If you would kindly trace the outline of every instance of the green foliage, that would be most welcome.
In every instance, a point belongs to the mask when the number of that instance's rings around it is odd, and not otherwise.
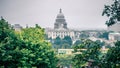
[[[81,42],[80,44],[73,47],[75,51],[75,57],[73,59],[73,66],[76,68],[78,68],[86,65],[86,64],[89,59],[93,59],[94,61],[93,67],[94,65],[98,65],[98,62],[101,60],[100,56],[102,53],[100,51],[101,45],[99,43],[91,41],[92,40],[81,40],[82,44]]]
[[[80,38],[84,39],[89,37],[89,35],[88,31],[82,31],[80,35]]]
[[[36,27],[37,28],[30,27],[32,28],[26,28],[21,31],[21,39],[25,41],[26,42],[39,43],[44,41],[44,30],[40,28]]]
[[[76,68],[77,68],[81,67],[86,66],[86,61],[87,63],[88,59],[93,59],[94,60],[93,65],[93,66],[97,66],[96,65],[100,67],[101,68],[119,68],[120,66],[120,52],[119,54],[120,46],[120,41],[118,41],[116,42],[114,47],[109,48],[108,52],[107,53],[103,53],[101,52],[101,48],[103,44],[104,43],[100,43],[99,41],[92,42],[94,41],[88,40],[83,40],[81,44],[74,46],[75,52],[75,57],[73,59],[73,66]]]
[[[72,61],[73,55],[57,55],[58,60],[58,64],[56,65],[60,68],[61,67],[68,67],[69,68],[72,63]]]
[[[105,57],[103,65],[104,63],[105,65],[103,66],[107,67],[112,68],[120,68],[120,51],[119,53],[120,47],[120,41],[117,41],[115,44],[115,46],[110,48],[107,53]]]
[[[23,60],[21,61],[24,63],[28,63],[22,66],[36,66],[38,67],[43,64],[45,66],[48,68],[54,68],[56,64],[56,60],[54,52],[51,47],[51,44],[45,41],[44,36],[44,29],[40,28],[37,24],[35,28],[31,27],[32,28],[26,28],[22,30],[19,37],[21,38],[21,40],[25,42],[25,44],[21,51],[22,51],[22,52],[24,56]]]
[[[108,40],[109,38],[109,33],[111,32],[103,32],[105,33],[101,33],[103,34],[98,37],[103,38],[104,38]]]
[[[21,52],[20,51],[20,47],[21,43],[15,34],[15,33],[11,28],[7,22],[2,18],[0,21],[0,25],[1,23],[0,28],[0,33],[1,31],[0,36],[0,66],[5,66],[5,68],[7,67],[14,68],[20,65],[20,61],[23,56]]]
[[[72,42],[72,38],[71,40],[70,36],[65,36],[62,40],[58,35],[58,38],[57,36],[55,40],[54,38],[54,44],[53,42],[54,48],[58,49],[59,48],[63,48],[68,49],[66,48],[71,48]]]
[[[43,30],[40,26],[36,25],[36,27],[27,28],[23,29],[19,32],[14,32],[16,31],[12,30],[8,23],[2,18],[0,21],[0,66],[7,68],[19,68],[17,67],[30,68],[34,67],[41,68],[56,68],[56,60],[57,60],[54,52],[52,48],[50,43],[46,42],[44,38],[44,28]]]
[[[54,44],[59,45],[61,44],[61,39],[58,35],[58,37],[56,37],[55,41],[54,39]]]
[[[120,21],[120,0],[112,0],[114,1],[113,4],[109,5],[105,5],[104,8],[102,15],[106,15],[109,19],[110,20],[106,21],[106,25],[109,26],[110,26],[116,23],[116,21]]]
[[[61,48],[62,41],[60,37],[59,36],[54,39],[53,47],[56,49]]]
[[[62,40],[64,41],[61,43],[65,44],[64,43],[71,45],[72,45],[72,40],[70,36],[65,36]]]
[[[81,44],[82,43],[81,40],[77,40],[74,44],[75,46]]]
[[[0,25],[0,41],[4,40],[7,36],[6,31],[8,31],[8,29],[10,29],[8,22],[5,21],[7,20],[4,20],[1,16]]]

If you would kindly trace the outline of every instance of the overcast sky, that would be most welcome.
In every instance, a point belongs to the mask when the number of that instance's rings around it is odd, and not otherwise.
[[[107,19],[107,17],[101,15],[105,4],[109,4],[113,1],[111,0],[0,0],[0,16],[2,16],[11,24],[19,24],[23,26],[25,26],[27,23],[30,26],[34,26],[34,24],[38,24],[42,27],[49,27],[53,28],[54,27],[54,23],[57,15],[59,13],[59,9],[61,8],[66,20],[67,24],[68,24],[68,28],[106,28],[105,22]]]

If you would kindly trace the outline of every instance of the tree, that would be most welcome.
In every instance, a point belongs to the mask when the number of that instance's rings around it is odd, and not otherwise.
[[[38,68],[55,68],[56,66],[56,57],[53,49],[52,48],[50,43],[45,41],[44,36],[45,32],[44,34],[44,29],[43,29],[37,25],[36,27],[27,28],[23,29],[19,32],[15,32],[7,22],[2,18],[0,21],[0,50],[0,66],[4,66],[4,68],[14,68],[23,67],[32,68],[34,66]]]
[[[81,42],[82,44],[81,40],[77,40],[74,44],[75,46],[80,44]]]
[[[114,1],[113,4],[109,5],[105,5],[104,8],[102,15],[106,15],[109,19],[110,20],[106,21],[106,24],[108,27],[116,23],[118,22],[116,21],[120,21],[120,0],[112,0]]]
[[[56,65],[56,60],[54,50],[53,52],[52,47],[50,43],[45,41],[44,35],[45,33],[44,34],[44,29],[41,28],[37,25],[36,27],[32,27],[23,29],[20,33],[19,36],[19,38],[23,41],[24,41],[25,44],[22,48],[21,52],[22,52],[24,56],[21,61],[23,65],[21,66],[25,67],[23,66],[29,67],[36,66],[38,68],[54,68]]]
[[[55,38],[54,41],[53,45],[55,49],[56,48],[57,49],[63,47],[61,45],[62,41],[60,37],[59,36]]]
[[[70,36],[65,36],[62,40],[64,41],[61,43],[66,43],[70,45],[71,47],[72,43],[72,40]]]
[[[59,36],[54,39],[54,44],[59,45],[61,45],[61,38]]]
[[[69,49],[67,48],[71,48],[72,42],[72,40],[70,36],[65,36],[62,40],[61,44],[62,42],[62,48]]]
[[[4,17],[1,17],[0,24],[0,41],[4,40],[6,38],[4,37],[8,37],[7,36],[5,32],[9,29],[10,29],[8,22],[7,23],[5,19],[2,18]]]
[[[103,65],[104,63],[105,65],[104,66],[111,68],[120,68],[120,51],[119,53],[120,47],[120,41],[117,41],[115,44],[115,46],[110,48],[107,53],[105,57]]]
[[[98,37],[103,38],[108,40],[109,38],[109,33],[111,32],[105,32],[103,33]]]
[[[56,48],[66,48],[64,49],[68,48],[71,48],[72,42],[72,38],[71,40],[70,36],[65,36],[62,40],[58,35],[58,38],[57,36],[55,40],[54,38],[54,45],[53,43],[55,49]]]
[[[58,61],[58,65],[56,65],[60,68],[62,67],[66,67],[70,68],[70,67],[72,63],[72,61],[73,55],[67,55],[63,54],[65,55],[57,55]]]
[[[2,18],[1,17],[0,24],[0,66],[4,66],[5,68],[9,68],[7,67],[11,68],[15,68],[19,66],[20,64],[20,60],[21,60],[23,56],[21,52],[20,53],[20,48],[21,42],[17,37],[15,34],[14,30],[12,30],[9,24],[8,25],[8,21],[7,23],[6,20]]]
[[[89,33],[86,31],[82,31],[80,35],[80,38],[84,39],[89,37]]]
[[[93,59],[94,61],[93,67],[95,65],[98,65],[98,62],[102,61],[101,60],[100,56],[101,54],[101,50],[100,52],[101,45],[100,47],[99,43],[91,41],[92,40],[82,40],[82,43],[76,46],[74,46],[75,54],[74,58],[73,59],[73,66],[75,66],[75,68],[78,68],[86,65],[86,63],[89,59]]]

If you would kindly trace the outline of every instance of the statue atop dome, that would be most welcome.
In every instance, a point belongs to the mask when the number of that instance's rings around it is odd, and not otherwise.
[[[62,13],[62,10],[61,7],[59,13]]]

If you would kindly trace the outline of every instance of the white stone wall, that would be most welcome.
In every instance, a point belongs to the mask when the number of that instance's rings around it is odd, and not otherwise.
[[[46,32],[48,36],[48,38],[50,38],[54,39],[59,36],[62,40],[65,36],[70,36],[72,40],[76,40],[74,39],[79,38],[79,36],[80,32],[77,32],[77,33],[73,30],[57,30],[51,29],[53,30],[49,30]]]

